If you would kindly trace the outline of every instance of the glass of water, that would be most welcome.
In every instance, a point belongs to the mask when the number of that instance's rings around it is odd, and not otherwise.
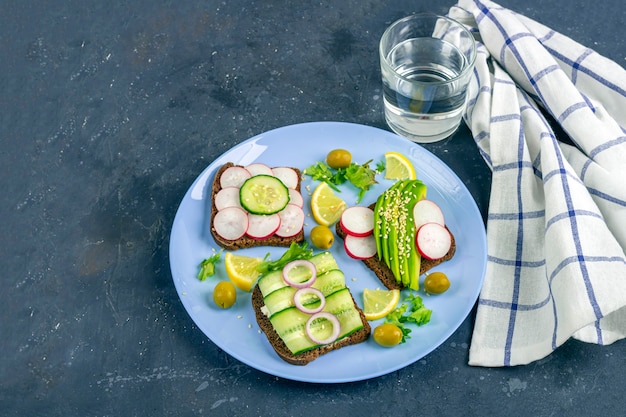
[[[460,124],[466,101],[466,93],[476,57],[476,47],[473,35],[460,23],[447,17],[425,13],[408,16],[393,23],[382,35],[379,47],[383,87],[384,107],[385,118],[390,128],[395,132],[415,142],[426,143],[438,141],[452,135]]]

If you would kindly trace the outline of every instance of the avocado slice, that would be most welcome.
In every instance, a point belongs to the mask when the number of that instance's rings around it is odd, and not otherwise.
[[[386,198],[387,194],[387,190],[378,197],[378,198],[374,208],[374,228],[373,233],[376,243],[376,247],[379,260],[384,260],[386,264],[387,262],[385,253],[387,249],[387,241],[388,237],[387,230],[386,218],[383,214],[386,209],[387,203]]]
[[[406,185],[406,181],[399,181],[387,190],[386,194],[387,204],[383,215],[386,220],[388,239],[386,243],[387,248],[386,255],[386,260],[397,282],[404,285],[402,278],[402,271],[400,250],[399,243],[399,237],[403,230],[401,218],[403,202],[403,190]]]
[[[421,259],[415,247],[415,231],[412,211],[416,202],[426,197],[426,187],[420,180],[406,180],[397,182],[383,193],[377,201],[375,208],[375,235],[379,259],[383,259],[394,275],[398,283],[413,289],[419,289],[419,274]]]
[[[407,261],[407,268],[405,272],[409,278],[408,288],[415,290],[419,290],[419,281],[421,262],[421,257],[415,245],[416,230],[414,226],[413,208],[418,201],[426,198],[427,190],[427,186],[420,182],[413,182],[411,191],[412,197],[407,207],[408,213],[407,220],[407,224],[409,228],[408,237],[409,251],[409,255]]]
[[[400,276],[402,284],[407,287],[415,286],[415,281],[419,282],[419,268],[417,277],[415,276],[413,267],[415,263],[417,252],[415,246],[415,237],[416,231],[414,225],[412,210],[416,202],[425,197],[426,193],[426,187],[420,180],[413,180],[406,183],[402,189],[401,206],[399,212],[399,239],[397,243],[399,250]]]

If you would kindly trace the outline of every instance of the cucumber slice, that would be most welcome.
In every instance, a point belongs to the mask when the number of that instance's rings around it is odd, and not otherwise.
[[[294,307],[294,295],[297,289],[290,286],[284,286],[270,293],[263,299],[270,316],[287,308]],[[322,292],[325,297],[345,287],[345,277],[341,270],[335,269],[322,274],[318,276],[312,286]],[[312,308],[320,304],[316,297],[312,297],[312,301],[306,302],[305,300],[303,303],[306,307]]]
[[[274,328],[289,349],[295,355],[319,346],[307,336],[305,326],[310,315],[302,312],[296,308],[292,307],[281,311],[273,315],[270,319]],[[360,314],[356,308],[350,292],[348,288],[344,288],[329,295],[326,299],[326,305],[323,311],[333,314],[339,319],[340,325],[340,334],[337,340],[344,338],[363,328],[363,324]],[[313,334],[323,340],[328,330],[314,324],[311,328]]]
[[[259,278],[258,283],[259,288],[264,297],[280,288],[287,286],[282,277],[282,271],[272,271]],[[308,259],[315,265],[318,276],[328,271],[335,269],[339,269],[339,267],[331,252],[323,252],[318,254]]]
[[[242,185],[240,189],[240,200],[242,207],[252,214],[272,214],[277,213],[285,208],[290,199],[288,188],[283,184],[281,180],[273,176],[261,174],[247,179]]]

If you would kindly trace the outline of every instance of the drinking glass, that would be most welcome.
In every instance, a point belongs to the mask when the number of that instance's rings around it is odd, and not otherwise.
[[[393,131],[415,142],[424,143],[434,142],[446,138],[455,132],[461,122],[466,100],[466,93],[476,57],[476,47],[473,35],[460,23],[448,17],[427,13],[408,16],[397,21],[387,28],[381,38],[379,48],[383,86],[384,112],[387,123]]]

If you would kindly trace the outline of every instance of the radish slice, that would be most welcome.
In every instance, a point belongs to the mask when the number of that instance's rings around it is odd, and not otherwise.
[[[416,245],[418,250],[423,257],[430,260],[434,260],[439,259],[446,255],[450,249],[452,242],[451,236],[448,230],[443,226],[437,223],[432,222],[425,224],[418,229],[416,236]]]
[[[224,171],[220,177],[220,182],[221,188],[232,187],[241,187],[245,180],[251,177],[251,173],[244,168],[239,166],[233,166],[228,168]]]
[[[268,166],[262,163],[254,163],[246,166],[245,165],[245,169],[250,172],[251,176],[260,175],[268,175],[272,176],[274,174],[273,173],[272,169]]]
[[[241,208],[240,197],[239,192],[239,188],[235,187],[227,187],[221,189],[215,196],[215,203],[217,210],[221,210],[228,207],[237,207]]]
[[[296,291],[294,295],[294,305],[301,311],[307,314],[314,314],[320,312],[324,307],[326,303],[325,297],[321,291],[317,289],[310,287],[301,288]],[[313,299],[317,298],[320,302],[318,306],[314,308],[310,308],[306,307],[303,303],[303,297],[308,295],[313,295]],[[307,301],[311,299],[311,297],[307,297]]]
[[[248,216],[247,212],[240,208],[236,207],[229,207],[219,211],[218,211],[214,218],[213,225],[216,233],[221,237],[227,240],[236,240],[244,236],[248,228]]]
[[[278,214],[266,215],[257,215],[249,213],[248,216],[248,227],[246,234],[251,238],[260,240],[269,238],[271,236],[277,231],[281,223],[280,217]]]
[[[314,283],[316,279],[317,275],[315,264],[307,260],[296,260],[288,263],[283,267],[282,274],[283,279],[286,284],[297,289],[310,287]],[[306,280],[301,282],[294,280],[290,273],[294,268],[303,268],[308,269],[308,274],[305,273],[305,276],[310,275]],[[297,274],[297,276],[301,276],[301,274]]]
[[[340,219],[340,225],[346,234],[354,236],[363,237],[372,234],[374,227],[374,211],[368,207],[358,206],[355,206],[345,209]]]
[[[304,206],[304,201],[302,196],[300,192],[292,188],[288,188],[289,196],[290,198],[289,203],[296,205],[301,208]]]
[[[295,189],[297,186],[299,181],[298,174],[292,168],[286,167],[276,167],[272,169],[273,175],[281,180],[288,188]]]
[[[299,233],[303,229],[305,216],[303,209],[294,204],[287,204],[287,206],[277,214],[280,216],[281,222],[280,228],[276,232],[275,234],[280,237],[290,237]]]
[[[443,213],[438,205],[432,201],[423,199],[417,202],[413,209],[413,216],[415,224],[416,230],[420,228],[424,224],[433,222],[439,224],[443,226],[445,225],[444,217]]]
[[[344,240],[344,248],[347,254],[354,259],[363,260],[371,258],[375,256],[377,252],[376,245],[376,241],[373,235],[370,235],[362,237],[347,235]]]
[[[340,323],[338,318],[334,315],[330,313],[326,312],[319,312],[312,315],[307,321],[305,326],[307,335],[313,342],[322,345],[328,344],[333,342],[339,337],[340,331]],[[327,339],[319,339],[314,336],[312,330],[311,332],[311,327],[313,323],[320,320],[325,320],[329,322],[332,326],[332,332]]]

